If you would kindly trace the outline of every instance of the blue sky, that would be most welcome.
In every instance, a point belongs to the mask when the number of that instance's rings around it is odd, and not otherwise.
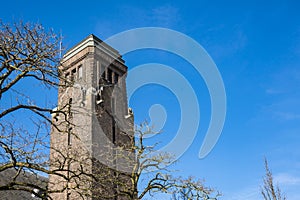
[[[259,187],[262,183],[264,173],[263,158],[267,157],[276,180],[285,192],[289,200],[295,200],[300,198],[299,190],[300,184],[300,100],[300,26],[299,1],[200,1],[58,1],[54,0],[46,4],[41,1],[18,1],[13,0],[2,2],[0,18],[5,22],[16,20],[38,22],[63,34],[65,47],[69,48],[87,36],[92,33],[104,40],[113,35],[125,30],[143,27],[162,27],[172,29],[184,33],[202,45],[216,63],[224,82],[227,98],[227,113],[225,125],[221,136],[217,144],[211,153],[203,159],[198,159],[198,153],[210,120],[210,102],[208,90],[202,78],[185,60],[167,52],[155,50],[145,50],[133,52],[123,56],[130,69],[142,64],[151,62],[162,63],[180,71],[195,89],[201,111],[200,127],[196,137],[191,146],[185,153],[174,167],[180,170],[177,174],[186,176],[190,175],[205,179],[207,184],[221,191],[225,200],[250,199],[259,199]],[[152,138],[168,143],[178,128],[181,113],[175,96],[166,88],[156,85],[149,85],[139,89],[131,98],[130,105],[134,110],[137,122],[148,118],[148,111],[152,104],[162,104],[167,114],[167,121],[163,128],[164,132],[160,138]],[[192,115],[189,120],[194,120]],[[55,100],[55,94],[51,97]]]

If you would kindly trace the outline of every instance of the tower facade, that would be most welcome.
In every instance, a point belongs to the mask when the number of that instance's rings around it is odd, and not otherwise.
[[[51,135],[50,148],[50,169],[59,171],[59,175],[57,174],[50,175],[49,180],[49,184],[50,196],[54,199],[105,199],[104,196],[113,199],[121,199],[115,194],[119,186],[112,181],[115,177],[121,161],[126,164],[125,153],[118,158],[116,150],[119,147],[124,147],[132,144],[133,116],[132,111],[128,108],[125,77],[126,79],[127,68],[120,54],[114,49],[102,41],[94,35],[90,35],[68,51],[63,57],[60,68],[62,75],[61,84],[58,94],[58,105],[53,115],[53,124]],[[123,177],[124,185],[126,185],[127,180]]]

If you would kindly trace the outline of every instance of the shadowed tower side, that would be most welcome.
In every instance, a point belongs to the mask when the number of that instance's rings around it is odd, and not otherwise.
[[[58,101],[58,110],[64,109],[68,115],[56,114],[53,118],[54,126],[51,133],[50,169],[60,169],[62,176],[54,175],[50,175],[49,180],[49,186],[50,191],[54,191],[50,196],[54,199],[103,199],[108,196],[112,199],[125,199],[114,195],[120,186],[115,184],[116,172],[114,169],[118,169],[122,165],[131,165],[126,162],[126,153],[119,157],[119,153],[116,153],[115,147],[132,145],[133,127],[133,115],[127,104],[126,81],[127,67],[118,52],[92,34],[71,49],[64,55],[60,67],[63,73],[63,77],[61,82],[66,82],[68,86],[59,88]],[[124,186],[129,181],[123,178]]]

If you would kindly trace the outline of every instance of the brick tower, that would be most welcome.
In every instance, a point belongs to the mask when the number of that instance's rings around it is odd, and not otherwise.
[[[132,112],[128,107],[127,102],[126,84],[125,81],[127,69],[119,53],[94,35],[90,35],[72,48],[64,55],[60,67],[64,78],[60,81],[64,86],[59,87],[58,98],[58,106],[55,111],[65,111],[53,114],[53,123],[56,125],[52,127],[50,147],[50,169],[60,169],[60,173],[65,176],[50,175],[49,180],[49,191],[56,191],[49,195],[54,199],[66,200],[70,199],[103,199],[102,194],[108,196],[112,195],[110,199],[123,199],[114,195],[118,186],[111,182],[115,175],[114,169],[118,168],[118,159],[115,159],[116,152],[112,147],[132,144],[133,117]],[[107,180],[107,183],[95,182],[91,175],[96,176],[100,179]],[[78,177],[84,173],[89,174],[84,177]]]

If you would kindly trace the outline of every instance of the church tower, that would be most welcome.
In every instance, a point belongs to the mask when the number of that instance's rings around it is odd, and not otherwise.
[[[131,109],[128,109],[125,77],[126,79],[127,68],[120,54],[114,49],[102,41],[94,35],[90,35],[72,48],[63,56],[60,68],[62,75],[61,84],[58,94],[58,105],[52,117],[54,124],[52,128],[50,146],[50,169],[59,169],[61,175],[50,175],[48,189],[53,192],[50,196],[54,199],[66,200],[77,199],[103,199],[101,195],[111,196],[111,199],[122,199],[114,195],[119,187],[111,181],[116,175],[115,170],[119,169],[118,161],[123,160],[116,158],[116,147],[132,145],[133,127],[133,115]],[[101,179],[98,183],[95,179]],[[122,179],[126,183],[126,177]],[[106,183],[100,181],[106,179]],[[81,175],[86,173],[86,177]]]

